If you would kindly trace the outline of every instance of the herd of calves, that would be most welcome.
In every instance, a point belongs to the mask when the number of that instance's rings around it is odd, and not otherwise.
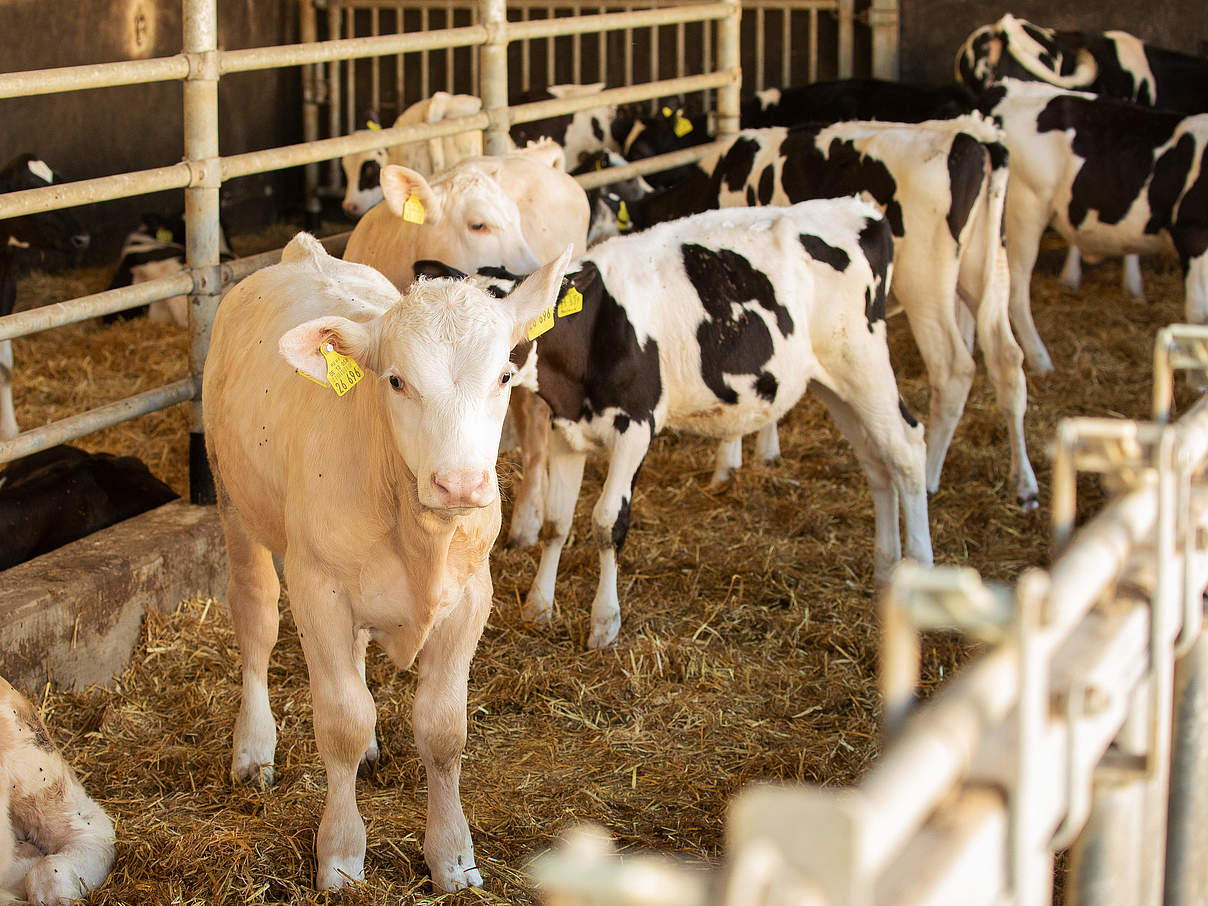
[[[1077,282],[1078,257],[1174,250],[1184,270],[1187,320],[1208,321],[1208,113],[1208,62],[1151,47],[1124,32],[1058,33],[1010,16],[972,33],[956,56],[957,84],[939,89],[858,79],[762,92],[742,107],[742,130],[693,165],[584,192],[567,170],[600,169],[709,140],[710,121],[671,109],[637,120],[607,106],[513,130],[514,152],[483,159],[477,132],[346,158],[346,212],[360,218],[341,260],[301,232],[276,264],[245,279],[225,296],[215,320],[203,385],[205,433],[230,563],[229,599],[243,666],[241,705],[233,735],[232,773],[253,783],[272,783],[276,733],[266,673],[278,632],[279,554],[309,672],[317,746],[327,772],[327,795],[316,843],[318,887],[333,889],[364,878],[365,830],[354,798],[358,766],[378,758],[375,705],[363,678],[366,646],[374,639],[401,668],[417,666],[413,726],[429,785],[424,854],[436,887],[444,891],[482,884],[459,794],[469,664],[491,606],[490,552],[502,525],[495,459],[509,408],[522,446],[523,481],[515,496],[509,541],[543,546],[522,616],[547,621],[588,453],[603,451],[608,470],[590,519],[600,567],[587,641],[592,648],[615,644],[622,624],[616,562],[627,533],[634,483],[653,437],[665,428],[717,438],[716,483],[741,466],[741,436],[758,432],[758,456],[777,457],[776,423],[810,388],[823,399],[866,472],[875,507],[874,572],[882,579],[903,555],[932,562],[927,508],[974,377],[973,343],[979,342],[1009,434],[1011,494],[1024,510],[1039,504],[1024,434],[1025,365],[1038,372],[1054,367],[1031,319],[1028,287],[1042,232],[1052,225],[1072,246],[1064,278]],[[114,825],[81,788],[28,701],[0,680],[0,890],[41,904],[69,901],[103,882],[114,862]],[[886,346],[886,315],[904,309],[930,379],[927,431],[900,401]],[[123,281],[151,262],[180,267],[181,237],[149,226],[130,242]],[[18,244],[79,241],[70,224],[11,220],[4,255]],[[441,93],[402,114],[399,124],[475,114],[478,99]],[[53,180],[47,165],[29,156],[0,183],[5,191]],[[10,388],[0,386],[0,436],[15,434]],[[557,97],[599,91],[601,86],[558,86]],[[14,367],[7,344],[0,344],[0,375]],[[1140,294],[1139,271],[1128,269],[1129,288]]]

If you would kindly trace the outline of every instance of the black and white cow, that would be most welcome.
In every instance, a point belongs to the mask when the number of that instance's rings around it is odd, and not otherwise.
[[[955,78],[978,95],[1002,78],[1044,82],[1066,90],[1080,90],[1103,96],[1187,114],[1208,113],[1208,60],[1147,44],[1126,31],[1091,33],[1053,30],[1007,14],[998,22],[978,28],[964,41],[955,59]],[[1139,299],[1144,295],[1138,255],[1126,255],[1122,276],[1124,289]],[[1081,257],[1079,248],[1072,245],[1061,274],[1061,282],[1075,290],[1081,283]]]
[[[868,78],[857,78],[810,83],[806,85],[767,89],[742,102],[740,110],[741,129],[833,123],[858,120],[876,120],[917,123],[928,120],[953,118],[974,111],[975,99],[966,88],[956,85],[934,85],[895,82]],[[622,153],[627,160],[633,161],[679,150],[709,141],[714,132],[711,114],[689,117],[685,128],[683,114],[672,108],[664,108],[659,115],[643,119],[634,124],[624,139]],[[687,166],[651,175],[650,184],[663,188],[676,184],[690,174]]]
[[[551,615],[559,557],[569,534],[587,452],[602,451],[608,456],[607,476],[591,517],[600,559],[600,581],[593,604],[589,647],[612,645],[620,629],[616,558],[628,531],[633,484],[653,437],[665,428],[729,440],[777,421],[809,388],[819,393],[851,444],[870,481],[876,517],[875,572],[883,580],[901,555],[897,507],[904,511],[906,556],[931,564],[922,429],[901,403],[886,344],[885,293],[892,267],[893,244],[888,224],[875,207],[855,198],[816,201],[790,207],[709,212],[596,245],[566,279],[582,298],[563,292],[552,328],[513,353],[522,366],[517,380],[536,389],[553,410],[549,492],[540,565],[522,612],[526,619],[545,622]]]
[[[146,465],[134,457],[118,457],[103,453],[91,454],[64,444],[42,450],[0,468],[0,571],[177,498],[177,493],[150,473]]]
[[[627,205],[635,204],[655,190],[641,175],[587,190],[587,197],[590,208],[590,215],[587,240],[589,246],[599,240],[629,229],[631,224]],[[581,155],[579,166],[571,172],[572,177],[584,174],[626,165],[627,161],[618,154],[610,151],[598,151]]]
[[[56,210],[0,220],[0,316],[12,314],[15,308],[17,274],[25,256],[45,251],[72,254],[90,245],[90,235],[69,210]],[[34,154],[25,153],[9,162],[0,172],[0,194],[46,187],[59,181],[52,169]],[[0,344],[0,441],[12,438],[20,431],[15,418],[12,394],[12,371],[14,363],[11,341],[3,340]]]
[[[144,215],[139,226],[126,237],[117,269],[107,289],[114,289],[173,276],[185,268],[185,225],[183,213],[167,216],[150,213]],[[123,320],[147,313],[151,321],[187,326],[187,296],[179,295],[144,306],[103,316],[102,320],[107,323],[117,320]],[[220,259],[226,262],[234,257],[224,229],[219,234]]]
[[[1043,231],[1051,223],[1068,242],[1098,255],[1176,251],[1185,275],[1186,317],[1192,323],[1208,322],[1208,114],[1185,116],[1077,92],[1065,92],[1046,84],[1008,79],[987,91],[983,105],[1002,123],[1011,160],[1011,175],[1006,207],[1006,243],[1011,277],[1010,319],[1031,368],[1051,371],[1052,361],[1036,331],[1030,311],[1030,280]]]
[[[512,125],[508,133],[516,148],[525,148],[528,143],[550,137],[564,149],[568,169],[578,167],[582,157],[599,151],[620,152],[622,136],[613,133],[628,129],[628,124],[618,120],[618,109],[614,103],[577,112]],[[604,82],[583,84],[571,83],[556,85],[514,97],[511,102],[512,106],[556,99],[576,98],[600,93],[606,87]]]
[[[853,121],[829,126],[744,130],[724,152],[703,158],[695,176],[680,186],[629,205],[635,228],[641,229],[656,217],[683,216],[705,208],[794,203],[810,199],[860,194],[871,199],[885,212],[896,243],[892,293],[905,312],[929,375],[931,402],[927,440],[927,482],[929,491],[937,491],[943,464],[972,384],[975,368],[958,301],[971,311],[1010,439],[1010,486],[1019,505],[1026,510],[1038,506],[1038,484],[1027,454],[1023,420],[1026,407],[1026,383],[1022,369],[1023,356],[1011,332],[1007,309],[1008,281],[1001,226],[1008,174],[1001,132],[977,115],[917,124]],[[741,444],[735,441],[720,451],[715,482],[723,482],[741,462]],[[760,433],[758,456],[769,461],[780,454],[773,424]]]

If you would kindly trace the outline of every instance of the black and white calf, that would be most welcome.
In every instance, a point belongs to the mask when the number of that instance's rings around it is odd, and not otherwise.
[[[590,210],[587,245],[592,245],[599,240],[628,230],[633,225],[627,207],[636,203],[654,191],[650,184],[640,176],[586,190]],[[628,162],[618,154],[609,150],[581,154],[579,165],[571,172],[572,176],[623,166]]]
[[[1027,454],[1023,422],[1027,396],[1021,353],[1011,332],[1007,309],[1008,283],[1001,225],[1007,179],[1006,154],[1000,131],[977,115],[962,117],[913,125],[886,122],[838,123],[831,126],[746,130],[721,154],[704,158],[697,176],[681,187],[648,197],[632,206],[637,227],[645,225],[655,207],[657,216],[680,216],[705,207],[790,204],[813,198],[864,195],[877,203],[891,226],[896,250],[891,292],[906,314],[928,373],[932,393],[927,445],[927,489],[937,491],[943,463],[973,381],[975,365],[958,313],[962,302],[975,317],[976,331],[1010,436],[1010,486],[1019,505],[1025,509],[1037,507],[1038,485]],[[741,461],[741,444],[735,440],[720,451],[715,481],[725,481]],[[762,433],[757,448],[762,459],[774,459],[779,451],[773,424]]]
[[[623,135],[619,136],[613,132],[628,129],[628,124],[619,123],[617,105],[609,104],[569,114],[511,125],[509,135],[516,147],[523,148],[530,142],[550,137],[564,149],[568,170],[577,167],[583,155],[601,151],[620,152]],[[570,83],[550,86],[512,99],[512,106],[554,99],[576,98],[600,93],[604,88],[605,82],[583,84]]]
[[[1031,367],[1048,372],[1053,364],[1034,326],[1030,309],[1030,280],[1044,229],[1051,223],[1069,243],[1101,256],[1169,251],[1173,244],[1185,274],[1186,318],[1193,324],[1208,320],[1208,114],[1183,116],[1078,92],[1064,92],[1047,84],[1009,79],[988,90],[983,103],[1003,124],[1011,161],[1010,187],[1006,206],[1006,243],[1011,277],[1010,319]]]
[[[904,513],[906,555],[928,565],[932,560],[925,488],[923,430],[901,404],[886,345],[885,293],[892,266],[892,240],[887,223],[873,205],[851,198],[810,202],[788,208],[711,212],[598,244],[566,278],[583,299],[563,294],[552,329],[513,353],[522,365],[518,380],[535,388],[553,410],[549,492],[540,565],[523,610],[524,618],[543,622],[551,615],[559,557],[569,533],[587,452],[602,451],[608,456],[607,477],[591,518],[602,570],[593,606],[589,647],[612,645],[620,629],[616,558],[628,531],[633,484],[654,435],[667,429],[732,440],[778,420],[811,388],[819,394],[855,450],[871,484],[876,519],[875,572],[883,580],[901,555],[897,507]]]
[[[117,269],[108,288],[113,289],[173,276],[185,267],[185,225],[183,212],[172,216],[145,213],[139,226],[126,237]],[[107,323],[121,319],[127,319],[148,312],[151,321],[187,326],[187,296],[181,295],[154,302],[149,305],[104,316],[102,320]],[[224,261],[234,258],[224,229],[219,236],[220,259]]]
[[[0,220],[0,316],[12,314],[15,308],[17,273],[23,257],[41,250],[70,254],[89,246],[90,236],[69,210],[57,210]],[[46,187],[59,180],[47,163],[27,152],[9,162],[0,172],[0,194]],[[14,363],[11,341],[3,340],[0,344],[0,441],[17,435],[19,428],[16,422],[12,394],[12,371]]]

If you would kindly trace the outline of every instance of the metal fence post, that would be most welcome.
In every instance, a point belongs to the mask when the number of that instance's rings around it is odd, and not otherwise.
[[[868,13],[872,36],[872,75],[876,78],[888,80],[898,79],[899,63],[899,17],[898,0],[872,0]]]
[[[190,411],[190,499],[197,504],[215,503],[215,490],[205,453],[200,386],[214,313],[221,288],[219,238],[220,229],[219,206],[220,174],[218,132],[218,109],[217,0],[185,0],[183,12],[183,49],[189,60],[189,73],[183,87],[183,108],[185,132],[185,157],[190,170],[190,182],[185,191],[186,261],[195,278],[194,291],[189,297],[188,319],[190,340],[189,369],[196,385]]]
[[[320,64],[306,64],[302,70],[303,140],[308,143],[319,140],[319,84],[321,80]],[[305,225],[308,230],[318,233],[321,223],[322,202],[319,197],[320,167],[318,161],[306,165],[304,169],[305,201]],[[303,44],[317,43],[317,15],[313,0],[299,0],[300,28],[300,39]]]
[[[742,8],[741,0],[723,0],[733,8],[730,15],[718,21],[718,71],[732,73],[735,81],[717,89],[717,137],[722,138],[734,135],[740,130],[741,53],[740,33]]]
[[[1170,782],[1164,902],[1167,906],[1196,906],[1208,899],[1208,861],[1203,857],[1208,841],[1208,634],[1202,634],[1190,651],[1178,662],[1175,681],[1175,723]]]
[[[480,88],[484,111],[491,119],[484,137],[484,150],[487,155],[502,155],[509,150],[507,39],[507,23],[506,0],[481,0],[481,20],[487,31],[487,41],[481,48],[480,66],[481,82]]]

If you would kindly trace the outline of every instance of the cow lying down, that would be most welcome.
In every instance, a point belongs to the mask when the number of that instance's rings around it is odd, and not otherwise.
[[[83,896],[106,881],[115,860],[114,825],[101,807],[87,795],[70,766],[56,749],[35,707],[6,681],[0,677],[0,903],[28,901],[37,904],[62,904]]]
[[[901,557],[897,507],[904,511],[907,555],[926,565],[932,562],[926,498],[923,430],[900,402],[886,344],[885,301],[893,250],[889,226],[875,206],[852,198],[810,201],[787,208],[739,209],[709,212],[658,226],[636,236],[614,238],[594,247],[567,278],[576,293],[563,293],[550,329],[516,352],[522,382],[533,387],[554,412],[549,491],[541,561],[522,613],[527,620],[546,621],[551,616],[559,557],[569,533],[587,452],[602,451],[608,456],[607,477],[591,518],[601,566],[588,645],[596,649],[614,643],[620,627],[616,558],[628,531],[633,484],[653,437],[664,428],[730,440],[775,422],[812,387],[822,398],[857,454],[870,482],[876,516],[875,569],[881,579]]]
[[[427,779],[429,808],[423,850],[436,887],[447,891],[482,883],[458,791],[465,732],[468,665],[490,610],[492,587],[487,558],[501,526],[495,457],[516,369],[509,356],[534,319],[555,300],[571,249],[527,279],[507,306],[469,285],[419,281],[403,296],[377,269],[329,257],[314,238],[302,232],[285,247],[281,262],[236,284],[219,305],[204,377],[205,429],[231,571],[227,592],[243,664],[242,702],[234,731],[232,769],[236,778],[272,782],[276,734],[267,688],[267,663],[278,634],[278,581],[271,554],[282,554],[292,610],[309,671],[317,746],[326,770],[327,798],[316,841],[318,887],[331,889],[364,878],[365,828],[357,810],[355,784],[359,762],[376,757],[375,707],[363,676],[365,647],[374,638],[399,668],[418,666],[412,725]]]

